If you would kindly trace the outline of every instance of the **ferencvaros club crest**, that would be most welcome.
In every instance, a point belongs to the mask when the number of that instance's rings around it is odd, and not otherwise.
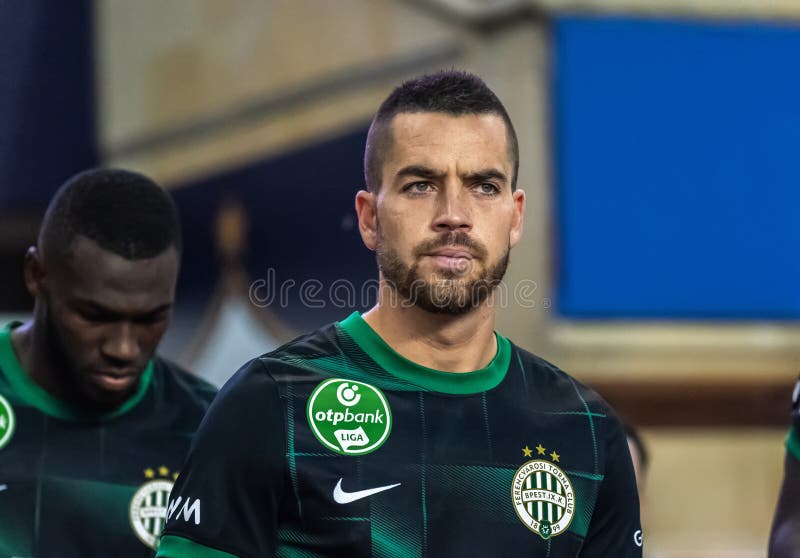
[[[553,462],[542,459],[535,459],[526,462],[515,472],[512,483],[511,495],[516,514],[525,526],[546,540],[564,533],[570,525],[575,513],[575,496],[572,484],[566,473]],[[554,462],[559,458],[553,451]],[[544,454],[543,448],[539,453]]]

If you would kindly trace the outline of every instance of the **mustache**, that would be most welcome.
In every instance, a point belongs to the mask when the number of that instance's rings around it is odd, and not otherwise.
[[[487,250],[483,245],[473,239],[466,233],[459,231],[451,231],[433,239],[423,242],[414,249],[414,257],[419,258],[437,249],[450,246],[461,246],[469,249],[475,258],[481,259],[485,259],[487,255]]]

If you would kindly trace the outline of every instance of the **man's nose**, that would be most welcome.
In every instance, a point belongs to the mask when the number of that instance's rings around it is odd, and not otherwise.
[[[433,228],[438,232],[456,231],[469,232],[472,228],[472,213],[468,198],[469,194],[463,190],[460,184],[448,184],[439,194],[437,201],[437,212],[433,224]]]
[[[135,360],[139,355],[139,344],[135,332],[135,328],[133,324],[125,321],[113,324],[107,338],[104,343],[102,348],[105,355],[117,361],[128,362]]]

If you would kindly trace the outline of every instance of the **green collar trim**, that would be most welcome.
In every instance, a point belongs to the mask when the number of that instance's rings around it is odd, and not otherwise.
[[[380,366],[392,375],[428,390],[457,395],[475,394],[493,389],[504,379],[511,360],[511,344],[507,338],[495,333],[498,348],[495,356],[485,368],[475,371],[459,373],[441,371],[423,366],[407,359],[390,347],[371,327],[357,311],[337,324],[360,348]]]
[[[22,367],[14,351],[11,340],[11,330],[16,324],[12,323],[0,329],[0,370],[5,376],[13,392],[28,404],[38,409],[49,416],[68,421],[89,422],[104,422],[118,417],[128,412],[141,401],[150,385],[153,374],[153,361],[149,362],[140,379],[137,391],[119,407],[115,410],[109,413],[98,415],[81,412],[53,396],[36,383],[32,379]]]

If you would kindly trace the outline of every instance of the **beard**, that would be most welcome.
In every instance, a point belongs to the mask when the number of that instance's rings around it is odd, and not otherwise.
[[[386,246],[379,227],[376,253],[379,267],[393,294],[399,295],[404,306],[416,306],[435,314],[462,315],[480,306],[489,296],[505,275],[509,260],[510,245],[498,260],[490,265],[485,265],[475,274],[476,262],[487,260],[487,250],[465,233],[452,231],[436,239],[422,243],[413,250],[413,264],[409,265],[405,264],[395,250]],[[439,248],[461,246],[469,248],[474,258],[467,261],[464,267],[437,270],[432,275],[432,280],[425,280],[419,272],[419,261],[425,255]],[[399,302],[393,296],[392,303]]]

